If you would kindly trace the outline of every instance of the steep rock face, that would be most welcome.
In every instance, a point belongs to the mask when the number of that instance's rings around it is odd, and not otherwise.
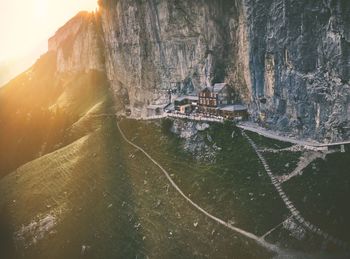
[[[228,0],[212,1],[203,0],[199,1],[170,0],[158,1],[151,0],[145,1],[133,1],[129,0],[113,1],[101,1],[101,15],[106,47],[106,64],[108,77],[118,95],[122,97],[125,107],[130,109],[134,115],[139,116],[145,114],[145,107],[151,103],[163,103],[167,100],[166,89],[180,89],[184,92],[200,89],[212,83],[227,80],[245,90],[245,97],[249,97],[250,83],[250,76],[248,68],[248,62],[245,24],[241,2]]]
[[[252,79],[252,87],[256,113],[263,111],[267,113],[267,123],[270,127],[289,132],[299,136],[315,138],[324,141],[333,141],[349,137],[350,101],[349,95],[350,91],[349,83],[350,75],[350,2],[343,0],[309,1],[277,0],[245,0],[246,12],[250,34],[250,67]],[[264,97],[268,100],[266,104],[259,103],[258,97]]]
[[[263,123],[267,127],[284,131],[299,137],[312,138],[324,141],[334,141],[349,137],[350,91],[349,81],[350,77],[350,4],[345,0],[304,1],[288,0],[222,0],[216,1],[202,0],[192,1],[178,0],[142,1],[120,0],[100,0],[100,11],[96,14],[80,14],[61,29],[57,33],[50,41],[50,50],[56,52],[58,72],[68,72],[93,69],[105,72],[118,100],[119,108],[123,110],[130,109],[132,116],[145,116],[148,104],[166,104],[168,100],[167,89],[180,89],[183,93],[201,89],[211,83],[226,81],[236,90],[237,98],[249,105],[252,118]]]
[[[48,49],[51,51],[56,52],[57,66],[57,73],[65,73],[67,72],[72,73],[92,70],[105,71],[103,44],[103,40],[100,27],[99,15],[97,15],[85,12],[81,12],[58,31],[56,33],[53,37],[49,39]]]

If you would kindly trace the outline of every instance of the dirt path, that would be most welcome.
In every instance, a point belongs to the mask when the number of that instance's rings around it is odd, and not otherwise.
[[[243,130],[245,130],[253,132],[268,138],[277,140],[279,141],[292,143],[298,145],[314,150],[326,150],[331,146],[338,146],[343,145],[350,144],[350,140],[342,141],[343,142],[326,143],[322,143],[310,140],[311,141],[305,140],[301,140],[286,136],[278,135],[278,133],[276,132],[270,131],[266,129],[249,122],[241,122],[236,126]]]
[[[276,245],[268,243],[264,239],[242,229],[238,228],[211,214],[205,210],[193,201],[186,195],[183,192],[178,186],[172,179],[167,171],[155,160],[143,149],[127,139],[118,122],[117,124],[118,129],[123,139],[129,144],[135,148],[140,151],[160,169],[164,174],[170,183],[183,198],[199,211],[209,218],[226,227],[227,228],[232,230],[254,241],[263,247],[278,254],[282,253],[281,249],[276,246]]]

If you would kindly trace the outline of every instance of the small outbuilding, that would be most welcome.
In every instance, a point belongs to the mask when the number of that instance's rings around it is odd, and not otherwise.
[[[186,114],[190,113],[196,109],[198,104],[198,96],[186,95],[188,96],[182,96],[177,98],[174,103],[175,107],[175,110],[181,113],[186,113]]]
[[[218,108],[218,115],[228,119],[234,119],[243,120],[248,118],[248,110],[246,106],[241,104],[233,104],[235,105],[230,105],[222,106]]]

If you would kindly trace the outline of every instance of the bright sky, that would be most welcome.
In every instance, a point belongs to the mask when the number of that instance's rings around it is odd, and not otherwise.
[[[97,7],[97,0],[0,0],[0,62],[9,59],[33,55],[33,52],[40,54],[46,51],[48,38],[54,34],[58,28],[62,26],[71,18],[80,11],[84,10],[89,11],[94,11]]]

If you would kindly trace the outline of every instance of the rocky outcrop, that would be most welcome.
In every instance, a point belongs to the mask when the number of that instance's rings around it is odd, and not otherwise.
[[[53,37],[49,39],[48,47],[49,51],[56,52],[57,68],[57,73],[74,73],[92,70],[105,71],[104,52],[103,38],[101,32],[101,24],[99,20],[99,15],[85,12],[81,12],[60,29],[59,29]]]
[[[121,0],[100,0],[100,11],[96,14],[80,14],[56,33],[49,43],[51,51],[56,51],[58,72],[68,72],[93,69],[105,71],[122,110],[129,109],[135,117],[146,115],[146,107],[150,104],[164,104],[168,101],[167,89],[177,89],[183,92],[198,90],[212,83],[226,81],[236,90],[237,98],[249,104],[253,120],[259,121],[269,128],[280,130],[299,137],[312,138],[324,141],[333,141],[349,137],[350,102],[349,98],[350,60],[350,4],[345,0],[302,1],[290,0],[222,0],[215,1],[205,0],[188,1],[182,0],[141,1]]]

